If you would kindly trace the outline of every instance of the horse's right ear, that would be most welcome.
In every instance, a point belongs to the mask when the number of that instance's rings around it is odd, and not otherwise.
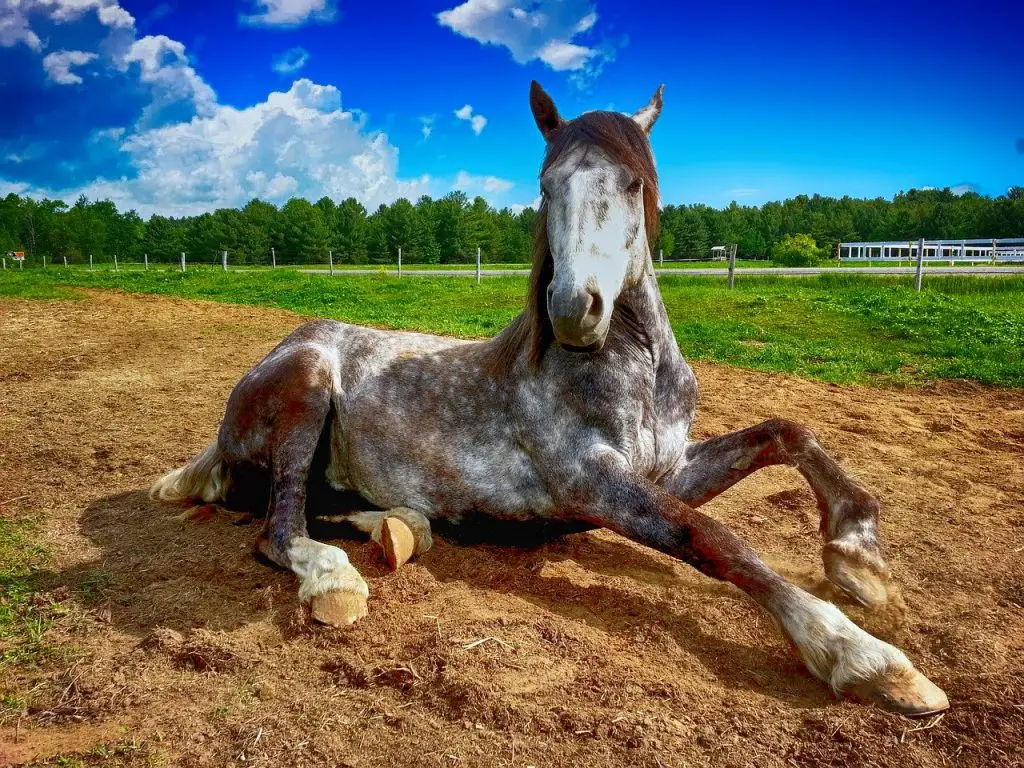
[[[551,141],[555,132],[565,124],[551,98],[543,89],[537,81],[531,81],[530,100],[531,109],[538,127],[546,141]]]

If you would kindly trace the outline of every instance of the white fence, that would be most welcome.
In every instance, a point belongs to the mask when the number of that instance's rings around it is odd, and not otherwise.
[[[1024,262],[1024,237],[1018,238],[945,240],[924,240],[923,261],[947,262],[951,265],[957,262]],[[843,242],[839,244],[838,257],[840,261],[915,261],[918,256],[918,243],[911,241],[881,241],[877,242]]]

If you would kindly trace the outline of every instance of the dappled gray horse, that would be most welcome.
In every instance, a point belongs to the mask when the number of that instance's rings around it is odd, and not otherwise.
[[[307,496],[319,485],[356,493],[379,511],[353,511],[346,519],[381,544],[394,567],[431,546],[430,522],[548,527],[558,533],[602,526],[681,560],[713,578],[732,582],[775,618],[812,673],[832,687],[913,716],[947,709],[946,695],[918,672],[902,652],[859,628],[832,604],[816,598],[780,577],[724,525],[695,509],[763,466],[793,465],[811,485],[820,508],[824,566],[830,581],[869,608],[886,603],[888,574],[877,536],[878,503],[825,453],[807,427],[779,419],[701,442],[688,439],[697,400],[697,382],[674,339],[654,274],[649,247],[658,229],[658,182],[648,135],[662,108],[662,89],[634,116],[591,111],[567,123],[536,82],[529,95],[535,120],[547,143],[530,290],[525,310],[495,339],[473,342],[317,321],[301,326],[242,378],[231,394],[217,440],[188,464],[156,482],[153,495],[167,500],[198,499],[267,512],[256,546],[268,559],[298,574],[300,598],[320,621],[341,627],[365,615],[368,587],[341,549],[309,538],[306,519],[332,510],[307,509]]]

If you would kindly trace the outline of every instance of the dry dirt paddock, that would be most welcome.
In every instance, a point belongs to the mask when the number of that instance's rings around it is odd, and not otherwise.
[[[802,669],[771,622],[733,588],[712,582],[670,559],[603,532],[573,536],[538,548],[467,547],[440,540],[426,556],[392,574],[371,542],[342,542],[371,586],[370,616],[345,632],[312,625],[297,601],[294,578],[253,560],[254,527],[223,511],[182,520],[181,509],[150,502],[145,492],[154,477],[182,463],[211,440],[232,383],[303,318],[283,312],[153,297],[91,292],[77,301],[1,301],[0,317],[0,515],[38,519],[49,560],[35,579],[39,609],[53,618],[46,642],[61,648],[39,667],[4,669],[5,694],[30,697],[28,713],[0,724],[0,763],[285,766],[628,766],[1018,765],[1024,763],[1024,393],[948,383],[906,392],[848,388],[704,364],[696,366],[703,388],[697,435],[706,436],[778,416],[803,420],[841,461],[883,500],[882,530],[903,604],[871,616],[837,597],[822,582],[814,501],[798,474],[784,467],[763,471],[707,506],[792,579],[839,602],[857,622],[899,646],[949,694],[953,709],[938,721],[913,722],[834,697]]]

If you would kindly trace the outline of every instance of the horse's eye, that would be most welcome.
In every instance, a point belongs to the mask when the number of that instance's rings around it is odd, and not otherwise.
[[[643,180],[640,178],[636,178],[631,182],[627,188],[627,192],[631,194],[636,194],[640,192],[643,186]]]

